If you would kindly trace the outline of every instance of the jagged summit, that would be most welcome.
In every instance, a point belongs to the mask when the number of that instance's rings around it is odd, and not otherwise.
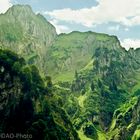
[[[24,24],[34,24],[32,23],[36,24],[34,23],[40,24],[41,22],[45,24],[44,25],[43,27],[44,27],[46,23],[48,27],[49,25],[51,29],[52,27],[55,30],[54,26],[48,22],[46,18],[42,15],[40,13],[36,14],[33,11],[31,7],[32,6],[26,5],[21,5],[17,4],[19,5],[14,5],[8,9],[6,13],[5,12],[4,17],[7,16],[9,16],[5,18],[10,22],[20,22]]]
[[[34,14],[33,13],[31,6],[27,5],[23,5],[17,4],[19,5],[14,5],[8,9],[6,13],[8,14],[12,14],[10,13],[15,14],[21,14],[19,13],[26,14],[24,13],[32,14],[30,13]]]
[[[35,14],[32,9],[29,5],[14,5],[4,14],[0,14],[0,47],[5,48],[12,50],[25,57],[29,63],[35,64],[39,66],[42,70],[43,65],[40,62],[46,56],[47,49],[52,43],[56,37],[57,33],[55,27],[50,23],[40,14]]]
[[[48,46],[54,39],[56,35],[56,31],[54,26],[47,21],[41,14],[37,14],[37,15],[33,12],[32,8],[28,5],[14,5],[4,14],[0,15],[0,24],[1,26],[5,26],[9,28],[14,29],[14,31],[10,32],[10,34],[14,34],[15,33],[16,35],[14,36],[19,36],[19,33],[18,34],[16,34],[16,30],[11,26],[15,26],[13,27],[18,28],[17,30],[19,31],[19,30],[21,31],[20,33],[23,33],[26,34],[26,38],[27,38],[27,34],[31,35],[37,39],[41,40],[44,44]],[[5,27],[1,27],[1,30],[5,30]],[[8,28],[7,33],[9,30]],[[9,27],[10,25],[11,27]]]

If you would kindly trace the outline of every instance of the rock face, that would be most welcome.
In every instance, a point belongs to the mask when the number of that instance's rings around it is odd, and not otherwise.
[[[111,128],[111,134],[113,134],[111,138],[111,139],[115,140],[132,139],[136,140],[140,139],[140,136],[138,134],[139,130],[140,118],[140,97],[138,96],[136,96],[131,99],[131,100],[115,111],[113,121]],[[137,93],[140,93],[140,91],[137,91]]]
[[[36,15],[32,10],[30,6],[26,5],[17,5],[12,7],[4,14],[0,14],[0,47],[4,49],[8,49],[12,50],[25,57],[29,64],[36,64],[39,68],[41,71],[45,72],[45,58],[47,54],[47,50],[48,48],[52,43],[56,37],[56,33],[55,29],[42,15],[38,14]]]
[[[31,35],[31,36],[36,38],[41,43],[43,43],[39,45],[44,45],[49,46],[53,41],[56,35],[55,29],[41,14],[37,14],[37,15],[33,12],[30,6],[26,5],[24,6],[20,5],[16,5],[11,8],[6,12],[7,20],[8,23],[12,23],[14,24],[18,23],[20,24],[22,28],[25,33]]]

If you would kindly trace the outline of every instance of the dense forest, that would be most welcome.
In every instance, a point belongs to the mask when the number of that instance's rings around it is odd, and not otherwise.
[[[140,49],[134,49],[132,48],[127,51],[121,46],[120,42],[116,36],[92,32],[81,32],[75,31],[68,34],[63,33],[58,36],[55,30],[55,27],[48,22],[41,14],[35,14],[29,5],[14,5],[4,14],[0,14],[0,134],[8,134],[13,133],[30,134],[33,140],[107,140],[140,140]]]

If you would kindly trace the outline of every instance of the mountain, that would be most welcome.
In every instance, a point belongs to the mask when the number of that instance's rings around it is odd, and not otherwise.
[[[15,132],[19,131],[23,133],[29,132],[37,139],[40,135],[42,140],[49,139],[62,139],[79,140],[77,139],[86,140],[139,140],[140,138],[139,132],[140,132],[140,75],[140,49],[130,49],[127,51],[121,46],[120,42],[116,36],[92,32],[82,32],[74,31],[68,34],[63,33],[58,36],[54,28],[41,14],[34,14],[30,6],[26,5],[15,5],[9,9],[6,13],[0,15],[0,46],[2,50],[0,50],[0,111],[2,115],[0,117],[0,132]],[[18,121],[23,126],[22,128],[14,122]]]
[[[114,36],[110,36],[106,34],[102,34],[91,32],[87,32],[83,33],[75,31],[69,34],[60,34],[56,39],[56,40],[49,49],[48,51],[50,55],[49,54],[47,58],[48,66],[48,73],[49,71],[51,75],[56,75],[56,80],[60,80],[63,76],[63,80],[68,81],[66,80],[71,80],[74,76],[75,71],[79,70],[83,68],[88,64],[91,59],[94,52],[97,47],[104,47],[106,46],[111,49],[112,48],[113,49],[114,47],[119,48],[119,44],[120,46],[118,39]],[[66,77],[63,75],[67,75]],[[53,71],[50,70],[53,69]]]
[[[4,48],[12,50],[20,55],[24,57],[29,64],[34,64],[39,67],[40,70],[45,73],[46,68],[45,67],[45,59],[48,47],[49,47],[56,37],[56,33],[55,29],[43,16],[39,14],[35,14],[32,10],[30,6],[26,5],[15,5],[17,6],[12,6],[5,14],[1,14],[0,17],[0,45],[1,49]]]
[[[75,74],[75,78],[70,86],[69,85],[61,84],[59,85],[69,88],[71,92],[70,96],[66,94],[64,105],[64,107],[68,113],[73,123],[79,134],[81,139],[84,139],[82,135],[86,135],[88,138],[95,139],[102,139],[125,140],[130,139],[133,137],[137,137],[134,139],[139,139],[138,133],[139,129],[139,96],[139,90],[140,64],[137,58],[136,53],[137,55],[137,50],[130,49],[128,52],[121,48],[122,47],[118,48],[110,50],[106,47],[100,47],[96,48],[92,58],[93,59],[92,63],[86,66],[86,67]]]
[[[106,34],[102,34],[91,32],[84,32],[86,33],[76,32],[76,31],[69,34],[63,34],[57,35],[55,29],[43,16],[39,14],[35,14],[32,10],[30,6],[26,5],[14,5],[4,14],[0,14],[0,47],[5,49],[6,48],[12,50],[20,55],[24,57],[29,64],[34,64],[45,74],[50,74],[56,82],[60,78],[58,77],[63,77],[64,80],[71,80],[74,76],[75,71],[85,67],[90,60],[96,47],[101,46],[106,46],[111,47],[112,45],[119,46],[119,42],[115,36],[110,36]],[[63,75],[67,75],[66,77]]]
[[[111,138],[110,134],[116,133],[116,131],[120,131],[119,137],[118,139],[124,139],[132,138],[133,135],[139,124],[139,117],[139,89],[140,65],[139,61],[135,58],[137,50],[130,50],[130,52],[124,52],[126,51],[119,52],[112,50],[110,51],[106,48],[97,48],[94,55],[94,62],[90,65],[84,69],[75,74],[75,79],[70,87],[72,92],[71,95],[66,102],[65,106],[66,110],[70,111],[70,106],[75,107],[75,110],[68,115],[70,115],[75,126],[79,132],[84,131],[85,134],[84,128],[87,122],[91,122],[90,127],[94,124],[95,129],[91,135],[87,134],[88,137],[94,136],[95,131],[99,139],[105,135],[104,139]],[[118,115],[122,116],[121,120],[125,117],[129,117],[127,113],[131,107],[131,113],[130,111],[131,116],[129,121],[125,121],[118,126],[116,125],[113,131],[109,130],[112,122],[114,126],[114,122],[113,115],[116,110],[121,107],[124,108]],[[131,134],[130,132],[120,130],[124,127],[128,126],[132,122]],[[135,109],[131,106],[137,104]],[[135,100],[133,100],[133,96],[135,96]],[[116,139],[118,138],[113,137],[112,139]],[[73,99],[76,95],[77,98]],[[127,102],[130,100],[129,105]],[[133,114],[136,110],[137,113]],[[100,136],[102,132],[102,136]],[[123,134],[120,133],[123,132]]]

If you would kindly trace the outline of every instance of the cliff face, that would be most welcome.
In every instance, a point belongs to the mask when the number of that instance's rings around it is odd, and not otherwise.
[[[140,91],[137,91],[137,96],[136,96],[131,99],[121,107],[115,111],[111,127],[110,131],[111,137],[111,139],[115,140],[119,139],[118,140],[128,139],[137,140],[140,138],[139,136],[139,132],[140,116],[140,97],[138,96],[140,93]]]
[[[38,14],[36,15],[32,10],[30,6],[24,5],[17,5],[12,7],[4,14],[0,14],[0,47],[4,49],[8,49],[12,50],[25,57],[26,60],[31,64],[35,64],[39,67],[41,71],[45,72],[46,69],[45,64],[45,59],[47,54],[47,50],[48,48],[52,43],[56,37],[56,33],[55,29],[42,15]]]
[[[32,10],[30,6],[26,5],[25,6],[19,5],[15,5],[17,6],[14,6],[7,11],[5,15],[8,17],[6,19],[8,23],[12,23],[14,24],[19,23],[21,26],[24,32],[25,33],[34,37],[39,41],[41,41],[38,43],[42,43],[39,45],[44,45],[49,46],[53,41],[56,35],[55,29],[42,15],[38,14],[36,15]]]

